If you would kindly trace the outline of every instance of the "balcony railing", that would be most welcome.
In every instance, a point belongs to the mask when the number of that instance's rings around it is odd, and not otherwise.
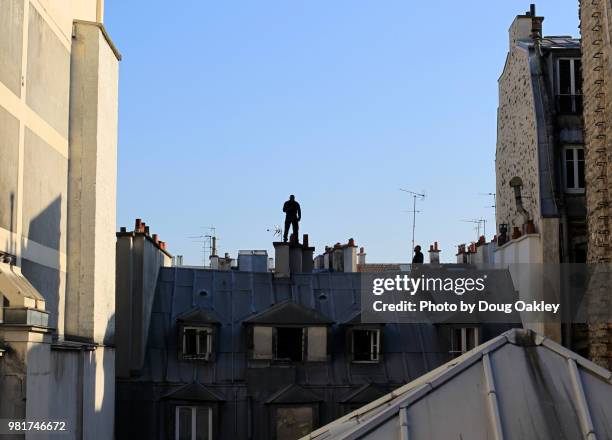
[[[556,95],[556,109],[559,114],[570,115],[581,115],[583,110],[583,95]]]

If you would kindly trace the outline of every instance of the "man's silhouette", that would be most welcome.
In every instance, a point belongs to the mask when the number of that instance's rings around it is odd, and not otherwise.
[[[295,195],[290,195],[289,200],[284,203],[283,207],[283,211],[286,215],[285,219],[284,238],[284,242],[288,242],[288,234],[290,225],[292,226],[293,234],[298,237],[299,226],[299,222],[301,219],[301,209],[299,203],[295,199]]]
[[[424,260],[424,257],[422,251],[421,253],[421,248],[418,244],[414,249],[414,256],[412,262],[414,264],[423,264]]]

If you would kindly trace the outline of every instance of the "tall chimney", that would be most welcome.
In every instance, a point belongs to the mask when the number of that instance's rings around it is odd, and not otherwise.
[[[430,264],[440,264],[440,251],[438,247],[438,242],[435,242],[434,244],[430,246],[429,252],[429,256]]]
[[[360,250],[357,256],[359,266],[365,266],[366,262],[366,255],[364,247],[360,247]]]
[[[538,17],[536,14],[536,9],[534,4],[530,4],[530,10],[523,15],[517,15],[509,30],[509,36],[510,50],[512,50],[516,45],[518,41],[531,41],[538,38],[541,38],[542,34],[542,23],[545,17]]]

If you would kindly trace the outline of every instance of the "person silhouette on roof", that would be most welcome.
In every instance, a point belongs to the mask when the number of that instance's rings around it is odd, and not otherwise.
[[[299,226],[299,222],[301,219],[301,209],[300,204],[296,201],[294,195],[290,195],[289,200],[284,203],[283,207],[283,211],[286,215],[285,220],[284,234],[283,241],[286,242],[288,241],[288,237],[289,227],[292,226],[292,231],[295,236],[298,237]]]
[[[418,244],[414,249],[414,256],[412,262],[414,264],[423,264],[424,260],[424,257],[422,251],[421,253],[421,248]]]

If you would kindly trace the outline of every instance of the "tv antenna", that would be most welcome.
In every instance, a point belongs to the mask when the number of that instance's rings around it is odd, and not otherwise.
[[[492,197],[493,201],[492,205],[486,206],[486,208],[491,208],[495,209],[494,214],[496,218],[496,193],[494,192],[489,192],[487,193],[479,193],[479,195]]]
[[[191,236],[187,238],[194,239],[194,242],[200,243],[202,247],[202,263],[204,267],[208,267],[207,261],[209,261],[211,255],[216,255],[217,251],[217,243],[218,239],[216,236],[216,227],[210,226],[201,228],[208,229],[209,233],[196,236]]]
[[[268,232],[273,232],[273,237],[277,237],[278,235],[279,239],[282,235],[282,229],[280,226],[275,224],[273,227],[274,228],[269,228],[265,230]]]
[[[472,219],[470,220],[462,220],[462,222],[464,222],[471,223],[475,225],[474,229],[477,231],[477,240],[480,239],[481,234],[480,231],[481,225],[483,225],[483,234],[486,238],[486,224],[487,220],[485,219]]]
[[[426,195],[424,193],[420,193],[400,188],[398,190],[408,193],[412,195],[413,199],[413,206],[412,212],[413,216],[412,233],[412,254],[411,262],[414,257],[415,241],[416,215],[417,212],[421,212],[416,210],[416,204],[417,198],[421,201],[425,199]]]

